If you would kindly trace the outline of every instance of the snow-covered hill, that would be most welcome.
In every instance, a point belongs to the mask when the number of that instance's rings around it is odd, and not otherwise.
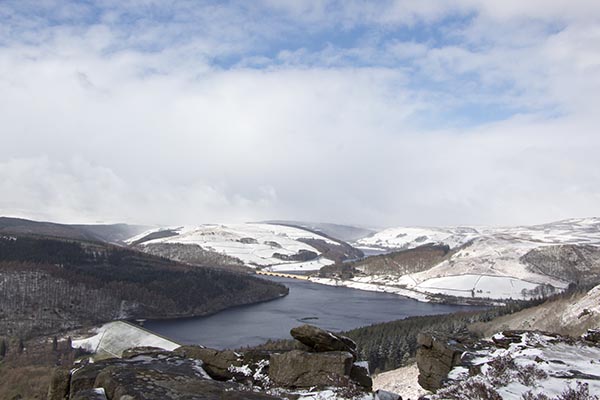
[[[378,232],[371,236],[360,239],[354,242],[355,247],[371,250],[401,250],[415,248],[427,244],[445,244],[453,248],[465,243],[481,234],[477,228],[469,227],[426,228],[414,227],[394,227]]]
[[[353,243],[357,248],[396,250],[410,249],[427,244],[438,244],[447,245],[451,248],[456,248],[474,239],[491,236],[511,240],[518,240],[535,243],[556,244],[600,244],[600,217],[570,219],[541,225],[508,227],[471,227],[467,226],[451,227],[398,227],[385,229],[371,236],[360,239]]]
[[[487,322],[479,322],[472,325],[469,329],[481,336],[487,337],[503,329],[520,330],[534,330],[549,331],[563,335],[582,336],[587,330],[600,327],[600,284],[588,291],[578,292],[572,294],[567,297],[561,297],[534,307],[527,308],[517,312],[496,318]]]
[[[355,242],[355,246],[393,250],[408,250],[427,245],[447,245],[451,250],[432,267],[416,269],[414,273],[405,273],[411,266],[397,264],[397,272],[373,273],[366,259],[355,266],[359,273],[349,281],[336,281],[340,285],[348,286],[365,285],[365,289],[376,287],[397,287],[414,292],[414,298],[420,298],[423,294],[453,296],[464,298],[515,299],[526,299],[550,294],[564,289],[571,283],[600,277],[600,218],[584,218],[527,227],[476,228],[468,227],[446,228],[391,228]],[[418,259],[410,262],[419,263]]]
[[[341,243],[321,235],[305,230],[293,227],[268,224],[248,223],[246,224],[216,224],[155,229],[130,238],[125,242],[142,248],[155,244],[179,244],[200,246],[203,250],[222,254],[241,260],[244,265],[255,268],[260,267],[275,271],[290,271],[317,270],[326,265],[335,262],[323,256],[323,251],[317,248],[340,247]]]

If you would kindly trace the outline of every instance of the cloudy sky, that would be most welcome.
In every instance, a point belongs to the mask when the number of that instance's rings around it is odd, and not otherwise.
[[[0,0],[0,214],[66,222],[120,221],[167,224],[287,219],[360,224],[369,226],[480,224],[524,224],[600,214],[600,2],[596,0],[379,0],[233,0],[229,1],[105,0]]]

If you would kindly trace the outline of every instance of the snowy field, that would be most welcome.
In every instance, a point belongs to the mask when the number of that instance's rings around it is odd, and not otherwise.
[[[557,291],[563,290],[568,286],[568,282],[529,271],[522,257],[532,250],[542,247],[569,244],[600,246],[600,218],[583,218],[527,227],[465,227],[427,228],[403,227],[386,229],[372,236],[358,240],[354,245],[358,247],[390,250],[409,249],[428,244],[448,245],[453,250],[445,260],[425,271],[400,276],[396,275],[359,277],[340,284],[352,286],[358,283],[365,284],[364,288],[392,290],[388,287],[399,287],[423,293],[458,296],[468,298],[511,299],[526,299],[538,296],[535,290],[541,290],[541,285],[550,285]]]

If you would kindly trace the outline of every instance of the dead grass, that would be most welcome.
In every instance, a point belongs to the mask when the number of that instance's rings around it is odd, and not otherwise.
[[[7,400],[19,400],[42,399],[46,399],[48,388],[50,381],[53,367],[45,366],[30,366],[16,367],[6,363],[0,363],[0,399]]]

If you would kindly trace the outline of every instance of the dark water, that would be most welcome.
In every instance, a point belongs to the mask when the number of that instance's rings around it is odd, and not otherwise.
[[[348,288],[327,286],[298,280],[270,277],[271,280],[283,283],[290,288],[289,296],[263,303],[229,309],[207,317],[187,318],[183,319],[146,321],[145,328],[173,339],[183,344],[199,344],[218,349],[239,347],[260,344],[271,338],[290,338],[289,331],[292,327],[308,323],[333,331],[343,331],[375,323],[396,320],[411,316],[448,313],[476,308],[472,307],[423,303],[391,294],[363,291]]]

